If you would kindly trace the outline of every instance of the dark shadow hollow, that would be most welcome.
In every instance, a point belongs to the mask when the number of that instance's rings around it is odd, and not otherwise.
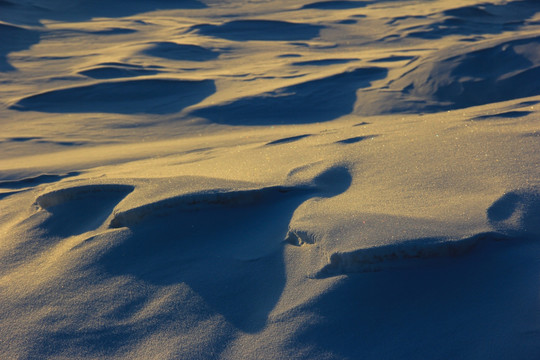
[[[263,20],[245,19],[243,20],[235,20],[218,25],[206,24],[196,25],[191,28],[202,35],[211,36],[237,41],[247,41],[251,40],[270,41],[280,41],[309,40],[318,37],[320,32],[323,28],[323,26],[272,20]]]
[[[7,72],[16,70],[10,63],[7,58],[9,54],[13,52],[25,50],[40,42],[40,35],[38,31],[33,30],[29,30],[25,28],[13,25],[0,23],[0,72]],[[0,12],[1,14],[3,9],[0,6]]]
[[[205,118],[217,123],[232,125],[260,125],[283,124],[296,124],[329,121],[352,112],[357,99],[356,91],[361,88],[368,87],[372,81],[386,77],[387,72],[386,68],[374,67],[367,67],[348,71],[325,78],[306,82],[258,95],[239,99],[222,105],[212,106],[196,110],[191,114]]]
[[[105,254],[99,261],[100,266],[111,275],[128,275],[159,286],[168,286],[181,283],[186,284],[203,299],[208,307],[225,318],[229,323],[245,332],[254,333],[264,328],[269,314],[277,303],[285,286],[286,278],[283,254],[284,242],[293,213],[305,201],[313,196],[332,197],[347,190],[351,182],[351,176],[346,168],[334,166],[312,180],[313,188],[275,188],[268,194],[249,192],[238,192],[235,196],[249,196],[250,205],[231,197],[230,205],[224,197],[219,203],[200,204],[206,199],[203,193],[197,207],[192,210],[184,207],[167,206],[164,213],[157,208],[145,207],[150,211],[157,211],[156,216],[137,217],[142,221],[128,222],[131,235]]]
[[[213,80],[184,80],[162,79],[143,79],[137,80],[116,81],[95,83],[91,85],[53,90],[23,98],[9,108],[21,111],[37,111],[55,113],[76,113],[93,112],[131,114],[141,113],[158,114],[166,114],[178,112],[186,107],[197,103],[215,92],[215,86]]]

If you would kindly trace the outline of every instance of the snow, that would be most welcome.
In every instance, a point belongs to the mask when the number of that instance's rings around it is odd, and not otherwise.
[[[540,4],[533,0],[448,1],[384,0],[356,1],[224,1],[204,0],[166,1],[0,0],[0,223],[0,359],[534,359],[540,357],[540,166],[540,73]]]

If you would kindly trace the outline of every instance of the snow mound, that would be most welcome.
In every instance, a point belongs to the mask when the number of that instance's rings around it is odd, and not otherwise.
[[[442,50],[432,58],[423,61],[409,70],[402,76],[389,85],[390,93],[383,94],[378,106],[371,108],[371,112],[382,113],[401,111],[407,112],[436,111],[462,108],[533,96],[540,95],[540,82],[529,81],[529,79],[540,78],[540,36],[529,36],[510,40],[493,42],[475,46],[472,51],[469,46]],[[366,108],[371,106],[367,103]]]

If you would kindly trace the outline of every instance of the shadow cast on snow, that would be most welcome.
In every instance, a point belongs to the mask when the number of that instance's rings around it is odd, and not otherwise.
[[[491,4],[487,3],[460,7],[446,10],[437,15],[442,16],[443,18],[428,25],[406,29],[407,36],[429,40],[432,39],[441,39],[448,36],[459,35],[468,36],[490,34],[500,34],[507,31],[515,31],[526,25],[528,19],[532,19],[540,9],[538,2],[528,0],[524,1],[510,1],[503,4]],[[476,39],[463,39],[466,41],[476,41]]]
[[[181,206],[169,208],[166,213],[145,218],[129,225],[130,235],[100,259],[100,263],[107,273],[114,275],[129,275],[157,286],[168,286],[181,283],[186,284],[201,297],[209,308],[221,315],[231,324],[242,331],[254,333],[264,328],[268,316],[278,301],[285,286],[286,278],[283,251],[290,221],[296,209],[305,201],[314,196],[330,197],[345,191],[350,186],[351,178],[346,168],[331,168],[314,180],[315,187],[276,188],[267,194],[256,192],[239,192],[236,197],[249,196],[249,199],[241,199],[240,203],[229,204],[223,199],[208,205],[199,205],[193,210]],[[200,201],[206,201],[202,193]],[[234,202],[240,199],[230,198]]]
[[[140,80],[124,80],[100,82],[90,85],[53,90],[33,95],[22,99],[9,108],[21,111],[37,111],[55,113],[77,113],[92,112],[131,114],[143,113],[152,114],[168,114],[180,111],[186,107],[193,105],[214,93],[216,89],[213,80],[142,79]]]
[[[356,93],[358,89],[368,87],[372,81],[384,78],[387,73],[387,69],[378,67],[366,67],[343,72],[335,75],[290,86],[262,94],[239,99],[228,103],[199,109],[192,112],[193,115],[202,117],[217,123],[232,125],[261,125],[284,124],[296,124],[329,121],[352,112],[357,98]]]
[[[236,41],[248,41],[252,40],[265,41],[281,41],[310,40],[319,36],[320,32],[324,26],[273,20],[265,20],[243,19],[241,20],[234,20],[217,25],[211,24],[202,24],[193,26],[191,29],[201,35],[210,36]]]
[[[429,239],[412,240],[417,249],[427,248],[411,257],[414,266],[384,267],[375,272],[347,271],[338,274],[341,278],[333,289],[311,303],[302,305],[298,311],[317,314],[319,319],[308,327],[300,327],[290,341],[310,348],[311,354],[330,353],[337,357],[370,359],[391,358],[430,358],[452,358],[458,348],[460,358],[529,358],[533,354],[540,355],[538,347],[538,332],[534,330],[540,320],[538,302],[540,264],[537,257],[540,252],[540,192],[538,188],[510,191],[494,202],[487,210],[487,217],[494,231],[472,237],[464,244],[433,252],[435,257],[428,258],[433,241]],[[399,259],[394,245],[394,254],[387,259],[395,263]],[[379,254],[371,260],[383,261]],[[351,342],[363,346],[350,346]]]
[[[456,356],[466,358],[527,358],[533,353],[538,354],[538,333],[526,330],[538,324],[538,277],[540,273],[540,264],[535,260],[540,249],[538,242],[515,243],[511,241],[495,243],[459,257],[438,259],[436,263],[403,270],[348,274],[335,287],[312,303],[304,305],[297,311],[317,314],[319,320],[307,327],[302,327],[292,336],[290,341],[310,348],[313,355],[320,353],[331,353],[338,358],[386,359],[395,358],[444,358]],[[518,331],[520,339],[518,347],[512,341]],[[349,346],[355,342],[362,346]]]
[[[1,41],[0,46],[0,72],[7,72],[16,70],[10,63],[7,56],[11,53],[28,49],[33,45],[39,43],[40,39],[40,35],[38,31],[27,29],[23,27],[7,24],[0,23],[0,37]],[[0,7],[0,14],[2,10],[2,7]]]
[[[113,18],[129,16],[152,11],[161,10],[184,9],[195,9],[206,8],[205,4],[197,0],[182,0],[178,1],[160,0],[155,1],[139,0],[130,1],[128,7],[122,2],[114,2],[102,0],[88,1],[79,0],[73,1],[59,0],[8,1],[4,0],[0,2],[0,72],[16,71],[7,58],[10,53],[25,50],[40,42],[40,31],[27,29],[24,25],[42,26],[42,20],[71,21],[83,21],[99,17]],[[102,35],[115,35],[119,33],[131,32],[131,29],[110,29],[96,33]]]
[[[163,10],[186,9],[197,9],[206,8],[205,4],[198,0],[180,0],[176,1],[164,0],[146,1],[148,0],[136,0],[130,1],[128,7],[124,2],[116,1],[96,0],[92,1],[78,0],[34,0],[30,1],[4,1],[0,2],[0,21],[13,22],[13,21],[27,24],[40,25],[40,20],[75,21],[83,21],[98,17],[113,18],[125,17],[152,11]],[[23,18],[17,14],[24,14]]]
[[[194,61],[201,62],[215,59],[220,56],[220,52],[200,46],[191,44],[183,44],[172,42],[156,42],[150,44],[149,47],[141,52],[143,54],[155,57],[180,61]]]

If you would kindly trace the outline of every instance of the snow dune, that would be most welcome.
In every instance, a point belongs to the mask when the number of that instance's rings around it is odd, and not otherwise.
[[[196,0],[166,1],[0,0],[0,257],[0,359],[535,359],[540,357],[540,141],[540,5],[534,0],[446,1],[387,0],[349,1],[228,1]]]

